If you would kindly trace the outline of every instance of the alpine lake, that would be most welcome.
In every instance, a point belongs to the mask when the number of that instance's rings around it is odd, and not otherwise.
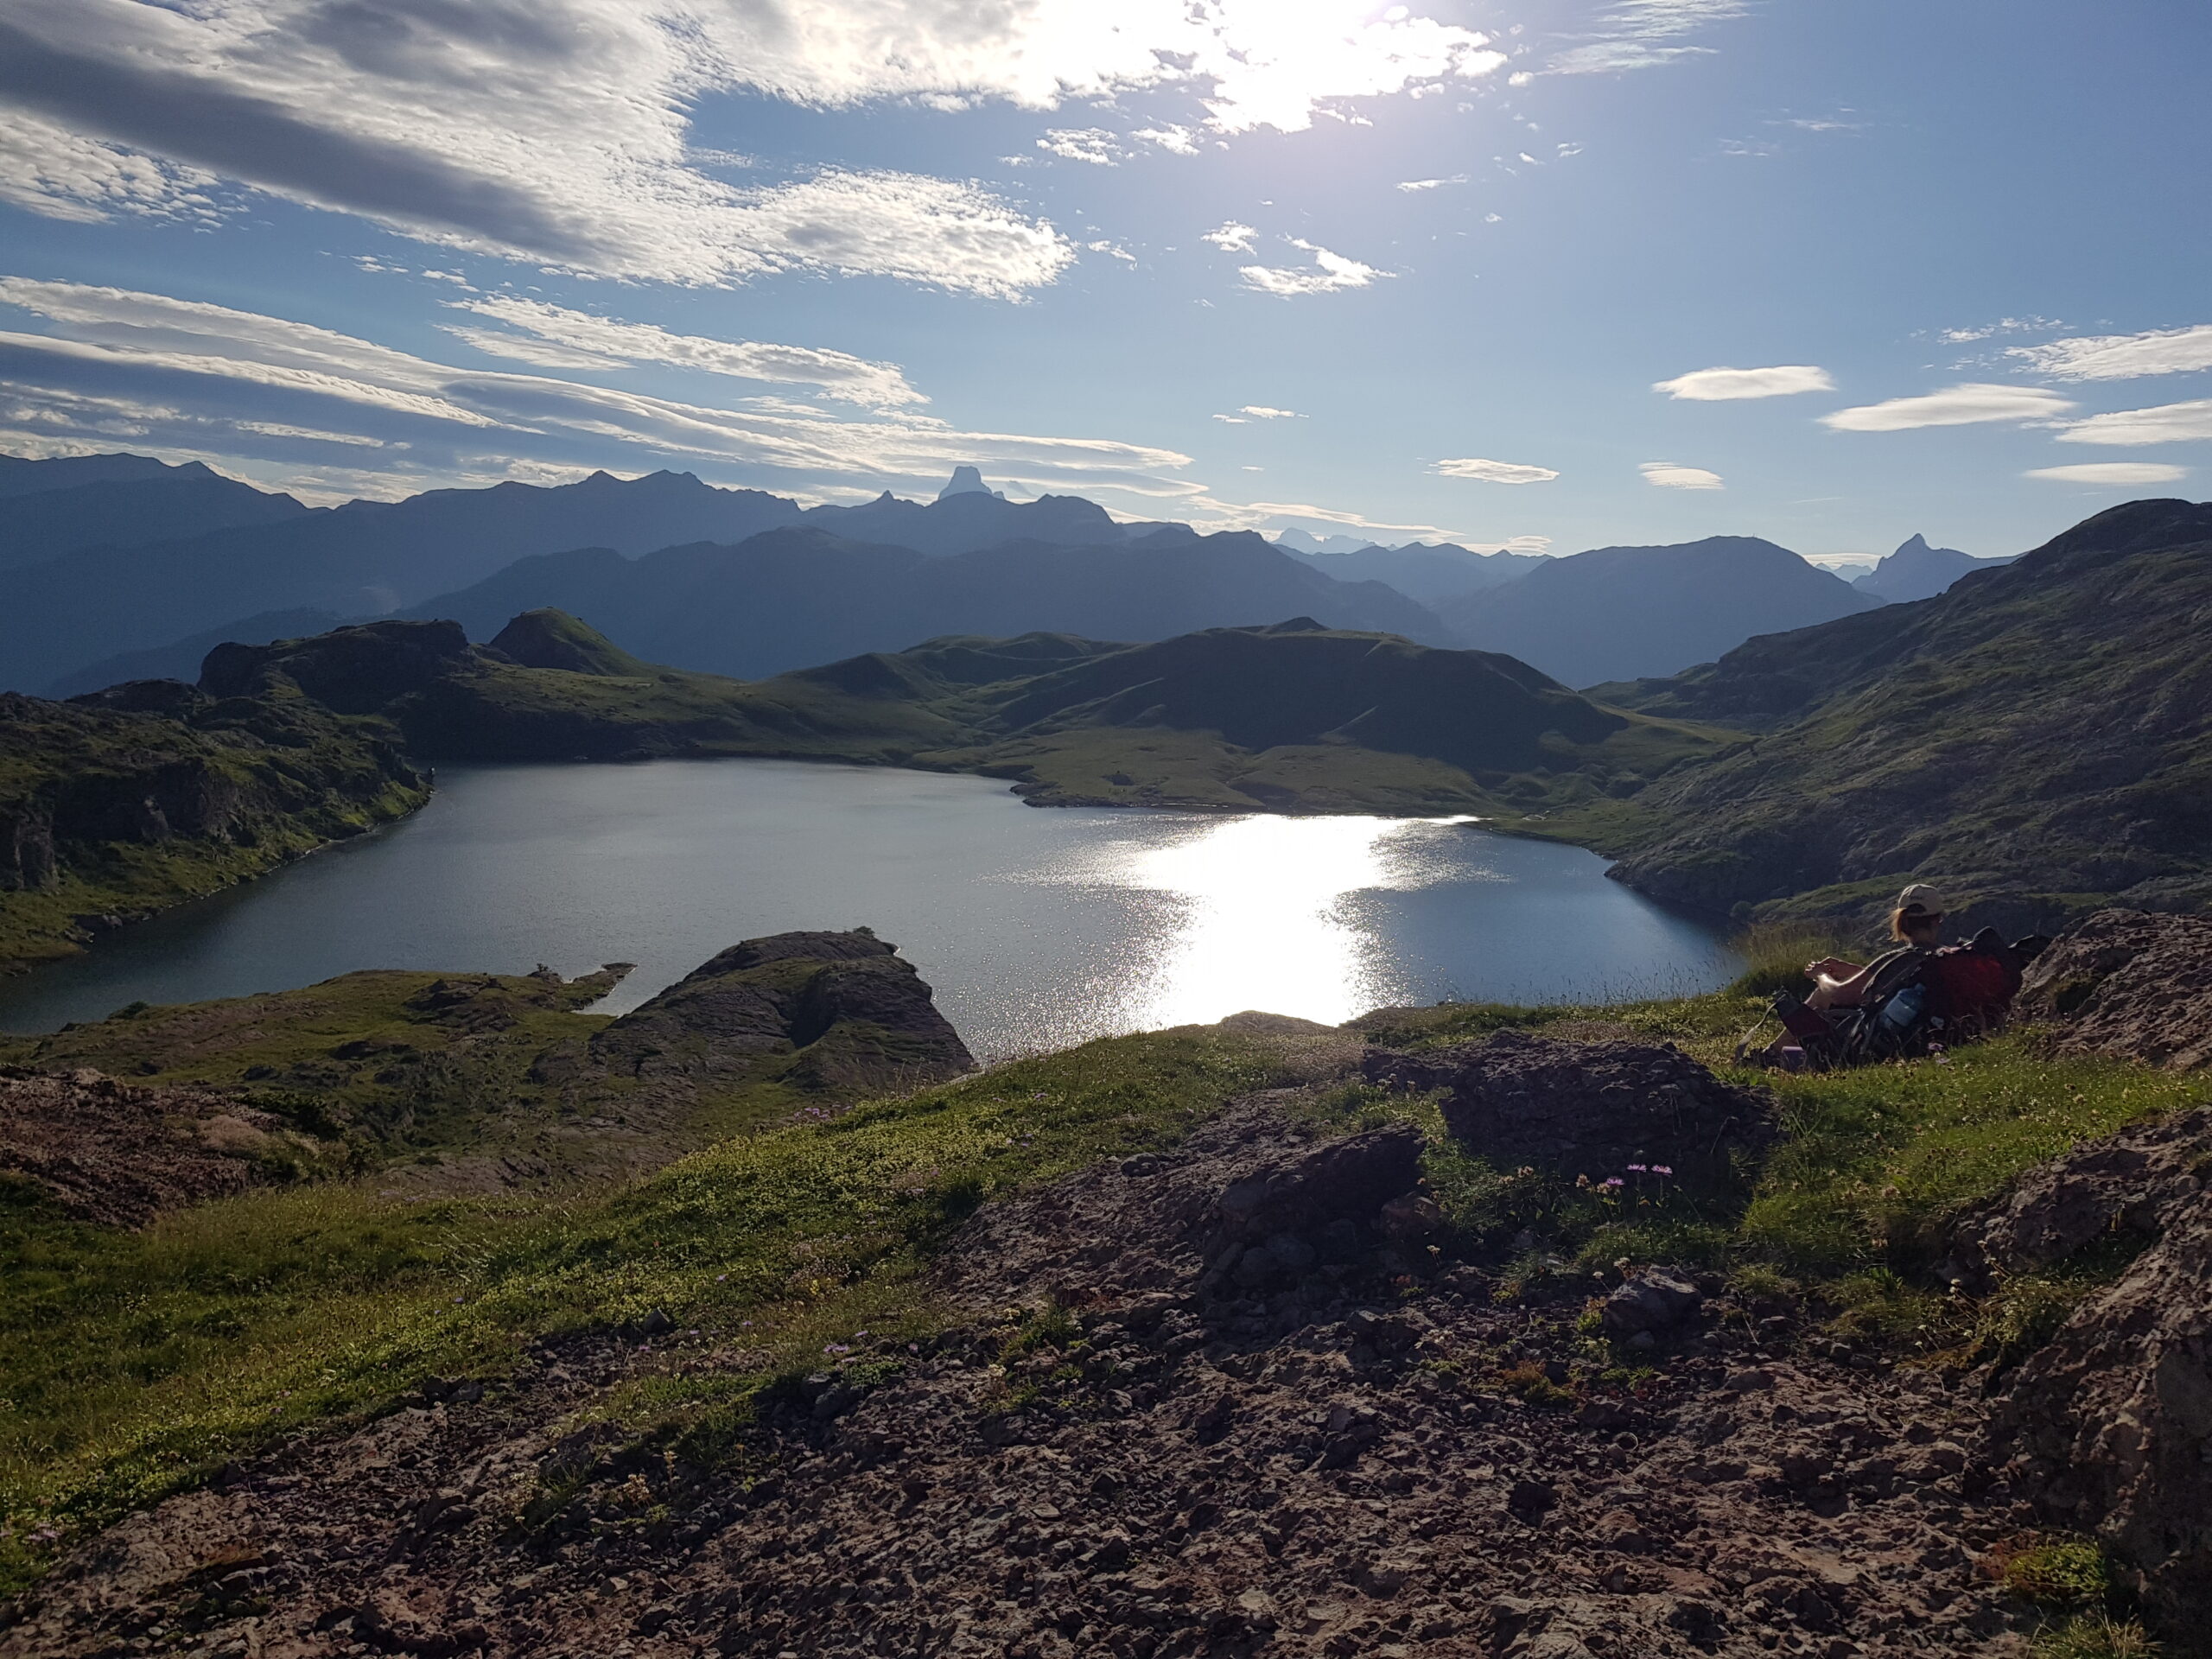
[[[786,931],[870,926],[914,963],[978,1057],[986,1061],[1256,1008],[1334,1024],[1376,1007],[1451,1001],[1591,1003],[1694,994],[1726,982],[1741,964],[1719,938],[1605,879],[1604,860],[1573,847],[1493,834],[1473,821],[1027,807],[1000,780],[817,762],[728,760],[442,767],[431,804],[407,820],[101,939],[88,955],[0,982],[0,1029],[39,1033],[131,1004],[194,1001],[289,988],[371,967],[520,973],[543,963],[570,976],[615,960],[639,964],[601,1010],[624,1012],[738,940]]]

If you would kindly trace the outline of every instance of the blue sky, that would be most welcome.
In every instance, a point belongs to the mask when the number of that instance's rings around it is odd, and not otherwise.
[[[124,448],[209,462],[314,499],[667,466],[818,500],[919,491],[967,459],[1014,493],[1075,491],[1126,515],[1543,549],[1759,533],[1817,556],[1883,552],[1914,531],[1981,555],[2017,551],[2117,499],[2201,493],[2212,442],[2212,217],[2205,200],[2212,10],[2188,0],[2121,0],[2092,10],[2034,0],[1571,0],[1376,6],[1319,0],[10,0],[0,36],[0,448],[29,454]]]

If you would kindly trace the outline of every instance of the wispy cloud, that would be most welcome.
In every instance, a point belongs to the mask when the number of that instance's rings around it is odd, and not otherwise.
[[[449,325],[448,329],[488,352],[554,367],[603,368],[651,362],[749,380],[815,385],[827,397],[869,407],[893,408],[928,402],[895,365],[870,361],[836,351],[675,334],[654,326],[602,317],[520,296],[494,296],[452,304],[493,320],[532,338]],[[569,354],[565,361],[530,355],[546,343]]]
[[[1262,420],[1301,419],[1307,418],[1299,411],[1268,406],[1249,405],[1241,407],[1239,414]]]
[[[1199,239],[1213,245],[1224,252],[1233,254],[1254,252],[1257,232],[1255,227],[1231,219],[1211,232],[1203,233]]]
[[[2081,381],[2114,380],[2212,369],[2212,323],[2128,335],[2090,336],[2061,340],[2039,345],[2008,348],[2007,353],[2056,378]]]
[[[2212,400],[2196,400],[2138,410],[2101,413],[2069,424],[2057,436],[2064,442],[2122,447],[2137,447],[2212,438]]]
[[[1719,490],[1726,487],[1720,475],[1708,470],[1657,461],[1641,463],[1639,470],[1647,482],[1657,487],[1684,490]]]
[[[2143,462],[2076,463],[2029,470],[2022,475],[2029,478],[2064,483],[2122,487],[2131,487],[2176,482],[2188,476],[2189,468],[2177,465]]]
[[[2013,317],[2008,316],[1990,323],[1938,331],[1936,338],[1947,343],[1972,343],[2002,334],[2041,332],[2059,328],[2064,325],[2052,320],[2040,317]]]
[[[2022,423],[2051,419],[2074,408],[2072,402],[2047,389],[1996,384],[1966,384],[1924,396],[1892,399],[1879,404],[1843,410],[1820,417],[1832,429],[1860,432],[1892,432],[1925,428],[2001,422]]]
[[[1298,238],[1287,238],[1290,245],[1313,255],[1312,269],[1249,265],[1239,268],[1246,285],[1264,293],[1285,297],[1319,294],[1366,287],[1391,274]]]
[[[276,427],[414,445],[452,457],[472,454],[493,442],[517,460],[558,467],[625,446],[641,454],[782,472],[802,489],[932,477],[964,461],[1039,488],[1109,490],[1157,499],[1200,495],[1202,486],[1178,476],[1190,459],[1170,449],[1116,442],[963,430],[914,415],[843,416],[817,404],[795,414],[772,398],[724,407],[518,372],[466,370],[288,319],[131,290],[0,277],[0,302],[47,319],[57,333],[0,332],[0,387],[16,402],[37,401],[47,413],[35,423],[63,433],[110,432],[124,424],[155,440],[253,455],[240,435]],[[61,386],[65,396],[33,399],[26,387]]]
[[[1796,365],[1742,370],[1725,366],[1694,372],[1654,384],[1652,389],[1677,400],[1713,401],[1753,399],[1834,390],[1834,380],[1826,370],[1814,365]]]
[[[1398,191],[1405,193],[1421,193],[1446,187],[1464,184],[1469,181],[1465,173],[1447,176],[1400,181],[1395,187]]]
[[[1428,470],[1440,476],[1512,486],[1535,484],[1554,480],[1560,475],[1556,470],[1532,464],[1511,463],[1481,458],[1440,459]]]
[[[1708,27],[1736,20],[1751,10],[1751,0],[1621,0],[1599,16],[1591,35],[1551,59],[1550,73],[1568,74],[1615,73],[1668,65],[1686,58],[1711,54],[1713,48],[1686,42],[1688,37]]]

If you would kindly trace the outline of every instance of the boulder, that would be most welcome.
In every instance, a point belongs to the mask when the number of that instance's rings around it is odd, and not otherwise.
[[[1372,1048],[1363,1061],[1368,1080],[1401,1090],[1443,1092],[1446,1126],[1461,1144],[1503,1168],[1529,1164],[1564,1175],[1613,1176],[1632,1163],[1664,1166],[1678,1181],[1707,1185],[1729,1175],[1731,1151],[1762,1146],[1773,1134],[1773,1101],[1764,1090],[1735,1088],[1671,1045],[1624,1040],[1570,1042],[1510,1029],[1478,1042],[1414,1055]]]
[[[1600,1315],[1605,1333],[1617,1340],[1626,1340],[1647,1334],[1658,1338],[1694,1319],[1702,1305],[1702,1295],[1694,1284],[1663,1269],[1651,1268],[1635,1274],[1605,1299]]]
[[[1220,1235],[1229,1240],[1257,1243],[1276,1236],[1313,1233],[1340,1219],[1371,1221],[1387,1202],[1415,1188],[1425,1139],[1416,1125],[1397,1123],[1325,1143],[1262,1168],[1229,1185],[1216,1205]]]
[[[2061,1051],[2104,1054],[2179,1071],[2212,1065],[2212,918],[2109,909],[2093,913],[2063,933],[2029,969],[2014,1006],[2023,1018],[2049,1021],[2058,1028]]]

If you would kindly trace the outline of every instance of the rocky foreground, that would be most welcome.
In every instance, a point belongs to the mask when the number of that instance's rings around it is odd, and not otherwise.
[[[1637,1264],[1585,1281],[1448,1262],[1410,1123],[1333,1130],[1322,1096],[1351,1077],[1436,1094],[1454,1138],[1497,1156],[1709,1168],[1773,1135],[1772,1103],[1661,1045],[1505,1033],[1461,1048],[1402,1054],[1314,1029],[1319,1083],[1246,1096],[1167,1151],[1109,1162],[974,1214],[938,1258],[942,1333],[912,1344],[855,1332],[781,1384],[714,1458],[627,1440],[604,1413],[610,1388],[758,1373],[766,1357],[649,1318],[640,1326],[537,1346],[502,1381],[435,1383],[359,1433],[301,1439],[99,1537],[0,1618],[0,1652],[16,1659],[165,1651],[264,1656],[1485,1656],[1501,1659],[2024,1653],[2036,1613],[1999,1581],[2007,1554],[2037,1529],[2097,1535],[2177,1656],[2212,1599],[2212,1109],[2140,1124],[2048,1165],[1956,1226],[1946,1272],[1973,1291],[2115,1250],[2127,1260],[2038,1348],[2007,1369],[1899,1363],[1713,1277]]]

